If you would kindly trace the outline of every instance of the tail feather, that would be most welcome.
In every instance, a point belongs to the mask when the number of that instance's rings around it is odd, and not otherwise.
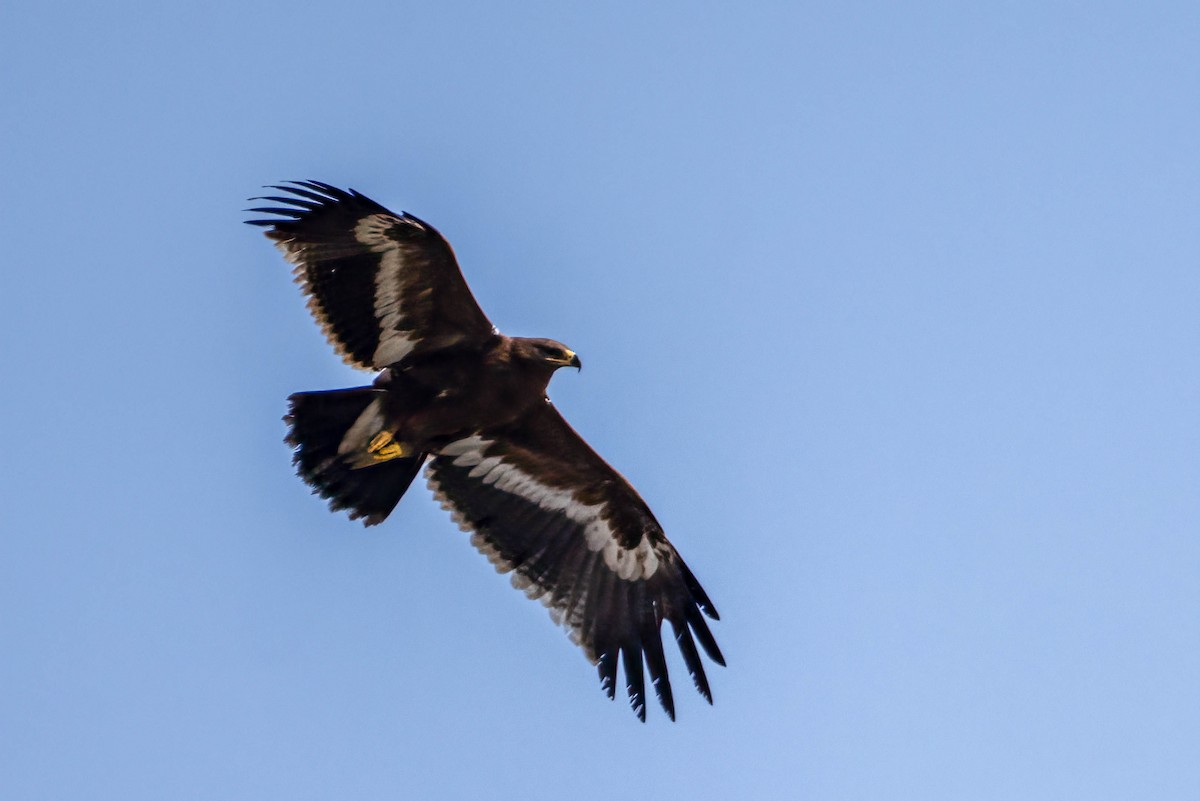
[[[363,468],[355,468],[338,450],[344,436],[370,403],[379,397],[379,390],[366,387],[353,389],[297,393],[289,396],[289,411],[284,420],[290,427],[285,441],[296,449],[293,458],[298,473],[320,496],[329,500],[331,510],[349,510],[350,519],[362,519],[367,526],[380,523],[390,514],[419,471],[426,457],[424,453],[409,458],[396,458]]]

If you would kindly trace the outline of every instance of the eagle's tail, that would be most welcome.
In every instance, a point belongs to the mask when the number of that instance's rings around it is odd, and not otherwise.
[[[423,452],[414,456],[391,458],[367,465],[353,461],[351,453],[339,454],[339,448],[351,428],[381,394],[369,387],[341,390],[297,393],[289,396],[289,411],[284,420],[289,426],[286,442],[295,448],[293,461],[300,476],[322,497],[330,500],[331,510],[348,509],[351,519],[362,518],[365,525],[374,525],[383,521],[395,507],[419,471],[426,457]]]

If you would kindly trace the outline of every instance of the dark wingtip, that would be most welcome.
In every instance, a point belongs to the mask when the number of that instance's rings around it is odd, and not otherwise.
[[[686,586],[700,609],[713,620],[719,620],[720,616],[715,606],[686,564],[680,560],[680,568]]]
[[[641,648],[626,646],[622,650],[625,677],[630,704],[638,718],[644,723],[646,718],[646,706],[645,679],[642,660]]]
[[[673,697],[669,682],[665,681],[655,681],[654,684],[656,694],[664,711],[673,723],[676,719],[676,715]]]
[[[615,700],[616,684],[616,676],[617,668],[615,656],[612,652],[606,652],[601,654],[596,663],[601,684],[601,687],[610,700]]]
[[[661,625],[651,613],[643,618],[641,635],[643,651],[653,687],[663,709],[671,720],[675,721],[675,712],[673,695],[661,637]]]
[[[299,216],[301,212],[296,209],[292,209],[280,207],[255,207],[242,210],[246,212],[280,215],[282,217],[290,217],[295,218]]]
[[[686,622],[682,621],[678,622],[671,620],[677,644],[680,650],[689,673],[697,690],[711,705],[713,700],[711,691],[706,674],[690,630]]]
[[[310,179],[306,181],[285,181],[283,183],[304,188],[324,195],[326,199],[344,200],[350,198],[349,194],[343,190],[323,182]],[[297,194],[308,195],[307,192],[299,191],[292,189],[287,190]]]
[[[261,227],[274,227],[291,224],[302,220],[310,213],[321,210],[335,202],[349,198],[345,193],[327,184],[314,181],[285,181],[280,184],[263,186],[263,188],[286,193],[286,196],[270,195],[251,197],[250,201],[265,201],[282,204],[277,206],[248,208],[243,211],[252,213],[278,215],[278,218],[245,220],[246,224]]]
[[[725,666],[725,659],[703,617],[694,607],[687,612],[687,620],[706,654],[717,664]]]

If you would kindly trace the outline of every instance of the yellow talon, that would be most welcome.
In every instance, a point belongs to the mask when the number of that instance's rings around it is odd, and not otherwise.
[[[404,444],[396,442],[391,432],[384,431],[377,434],[369,444],[367,450],[375,462],[380,462],[411,455],[411,450],[406,448]]]

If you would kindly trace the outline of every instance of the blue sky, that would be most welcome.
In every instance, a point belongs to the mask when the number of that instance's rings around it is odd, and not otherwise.
[[[15,1],[0,9],[0,220],[5,466],[0,491],[0,797],[15,799],[605,798],[920,799],[1194,798],[1200,790],[1200,154],[1200,8],[1194,4],[1026,3],[607,3],[84,4]],[[651,707],[647,725],[601,695],[593,671],[546,615],[497,576],[418,484],[385,525],[369,530],[328,512],[292,474],[280,419],[288,393],[366,383],[328,349],[277,254],[241,213],[261,185],[300,177],[350,186],[435,224],[452,241],[480,303],[505,333],[559,338],[580,353],[588,369],[556,377],[550,394],[569,420],[640,489],[723,614],[714,630],[730,666],[711,670],[715,707],[691,692],[674,653],[678,723]]]

